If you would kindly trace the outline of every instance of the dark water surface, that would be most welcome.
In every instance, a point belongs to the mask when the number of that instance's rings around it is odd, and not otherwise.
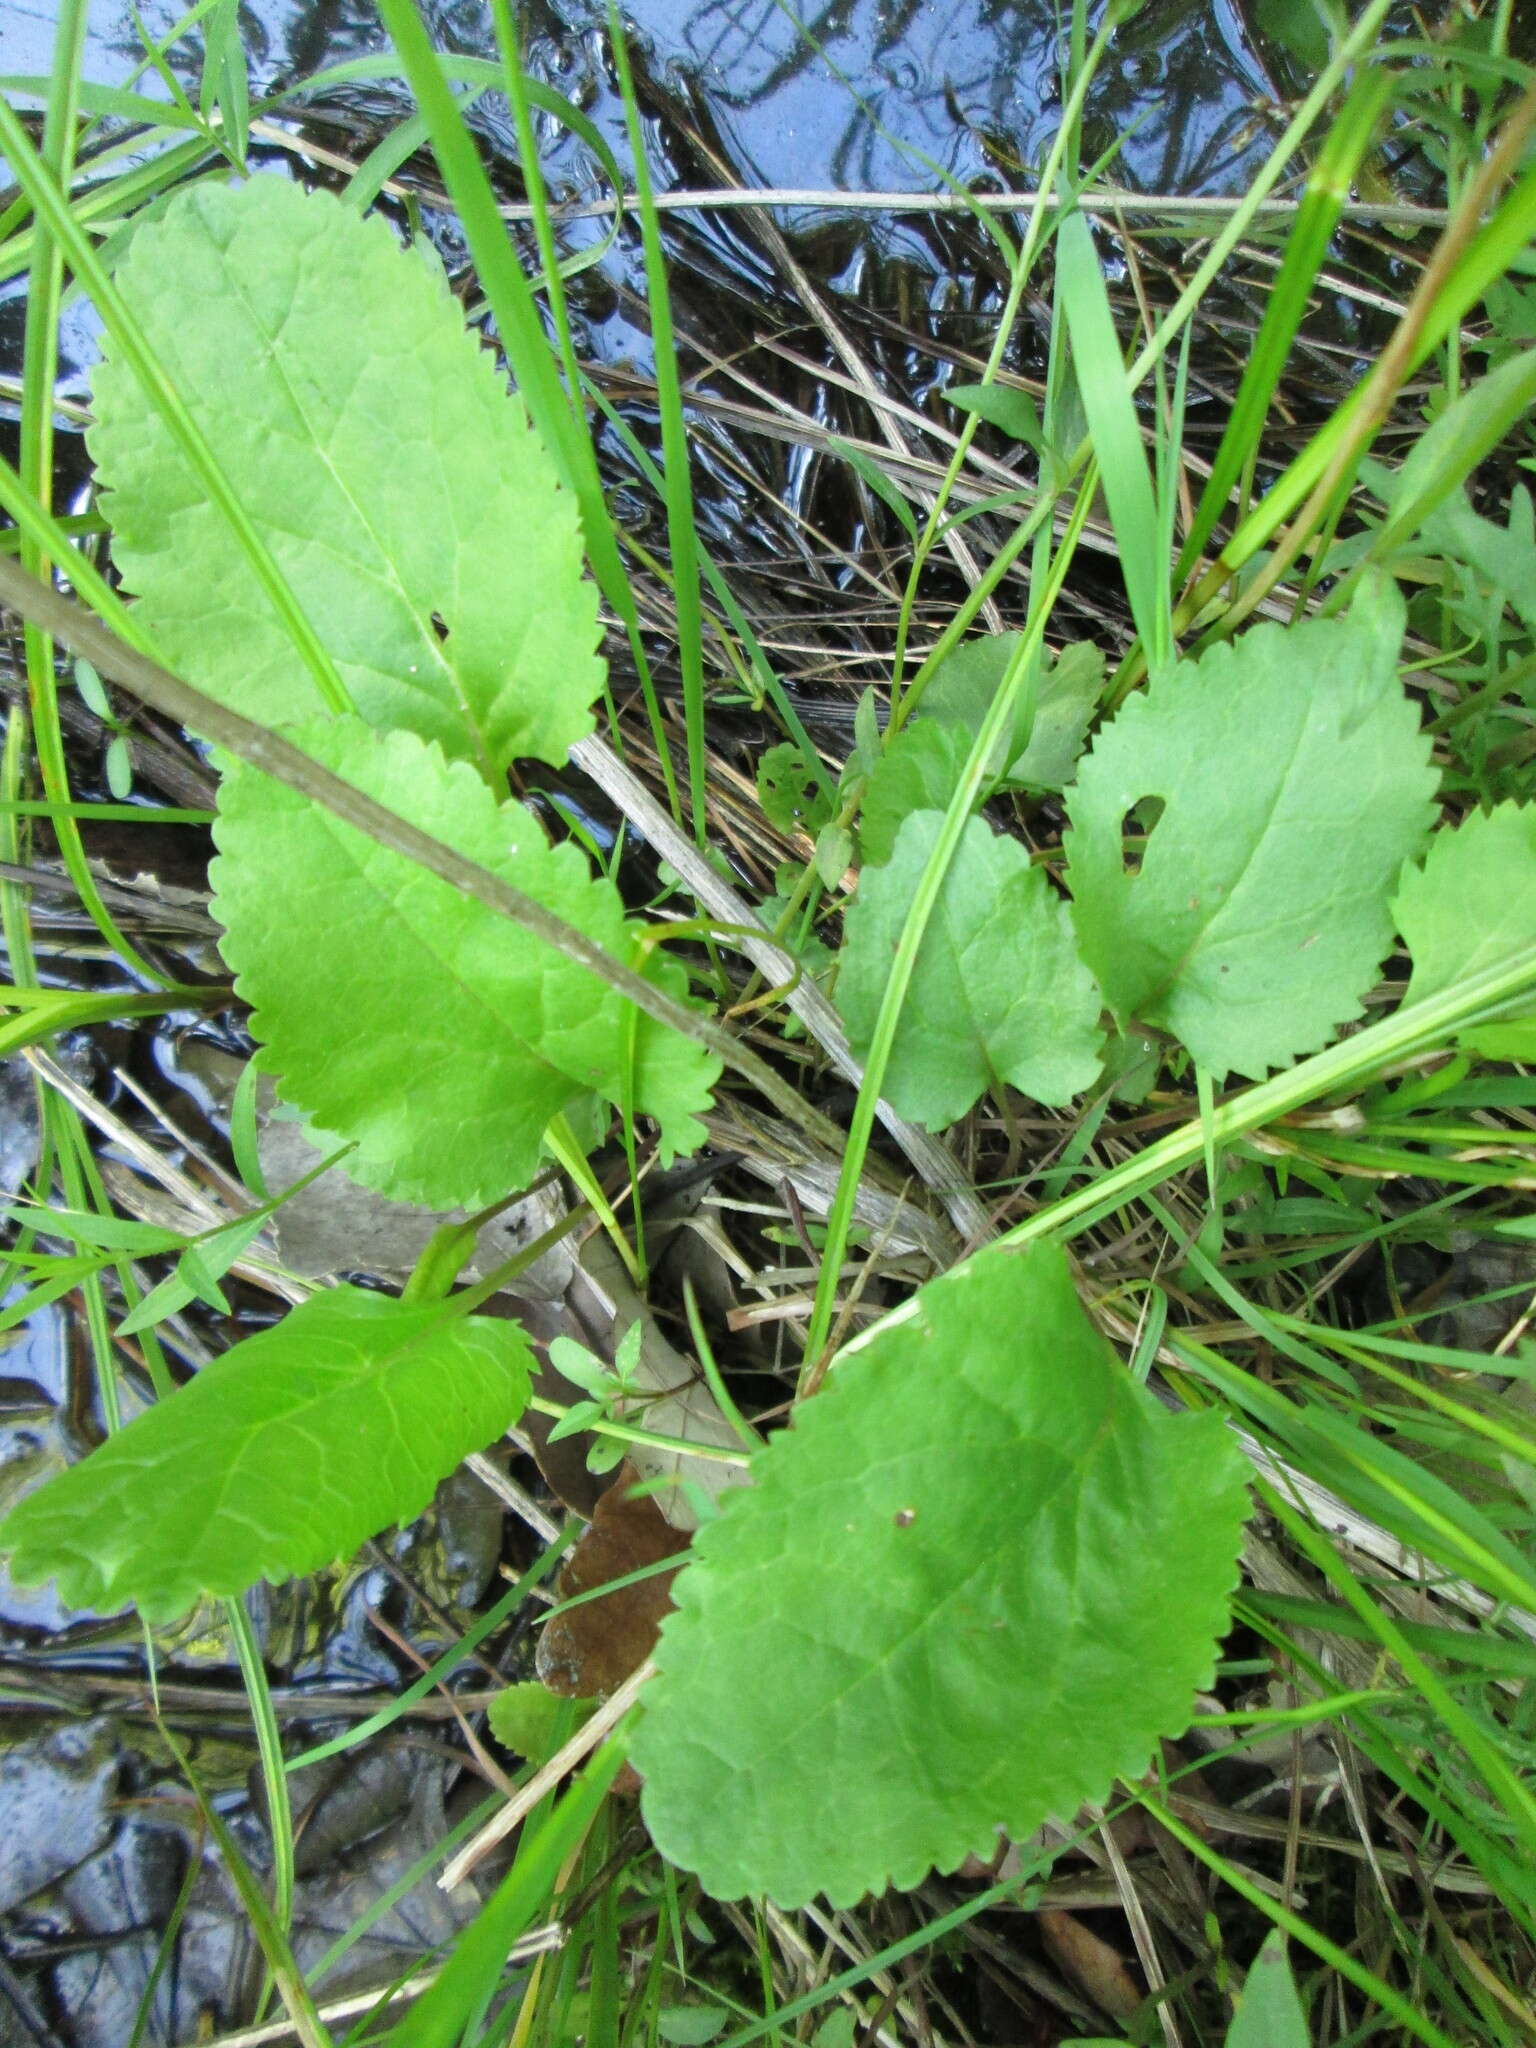
[[[660,189],[739,184],[796,189],[938,192],[946,177],[992,189],[1026,186],[1057,125],[1062,47],[1052,0],[850,0],[809,9],[781,0],[639,0],[628,8]],[[1120,144],[1111,175],[1136,190],[1226,194],[1241,190],[1267,150],[1288,80],[1276,75],[1234,0],[1154,0],[1120,35],[1090,97],[1085,143],[1093,155]],[[374,8],[357,0],[256,0],[241,10],[256,97],[287,88],[327,67],[389,48]],[[530,70],[582,108],[628,163],[623,114],[606,59],[603,7],[556,0],[524,9]],[[808,264],[822,282],[845,281],[872,258],[901,257],[939,280],[946,258],[904,220],[862,218],[831,256]],[[85,75],[98,84],[127,84],[143,56],[130,6],[108,0],[91,7]],[[0,72],[44,75],[51,61],[55,9],[45,0],[0,0]],[[383,80],[326,95],[370,141],[411,112],[404,86]],[[595,197],[601,188],[588,153],[554,123],[545,123],[546,170],[558,198]],[[495,54],[488,7],[465,3],[424,7],[440,47],[469,55]],[[78,312],[66,324],[64,389],[79,396],[92,351],[88,316]],[[0,288],[0,375],[20,370],[20,284]],[[515,160],[505,104],[488,95],[471,118],[497,155]],[[695,229],[737,273],[751,270],[729,228]],[[149,0],[142,19],[159,36],[180,17],[180,0]],[[824,232],[835,211],[784,215],[789,227]],[[196,35],[172,57],[190,84],[198,73]],[[609,330],[606,347],[644,354],[644,335]],[[707,135],[720,160],[702,161],[686,137]],[[161,98],[165,89],[151,76],[137,89]]]
[[[1036,159],[1054,131],[1060,48],[1052,0],[848,0],[817,8],[770,0],[636,0],[623,13],[659,72],[707,101],[741,182],[787,187],[933,190],[938,180],[922,159],[961,181]],[[1125,134],[1120,175],[1133,188],[1233,192],[1263,154],[1251,112],[1279,90],[1232,0],[1154,0],[1121,34],[1089,104],[1093,147]],[[325,0],[257,0],[241,9],[257,94],[279,89],[330,65],[389,47],[372,6]],[[621,143],[623,124],[603,69],[604,8],[565,1],[524,9],[532,68],[580,103]],[[108,1],[91,7],[86,76],[99,83],[125,83],[142,54],[130,7]],[[45,0],[9,0],[0,9],[0,44],[6,73],[43,73],[51,62],[54,10]],[[494,52],[488,8],[460,3],[423,8],[440,47],[478,55]],[[183,10],[174,0],[150,0],[141,16],[154,34],[165,35]]]

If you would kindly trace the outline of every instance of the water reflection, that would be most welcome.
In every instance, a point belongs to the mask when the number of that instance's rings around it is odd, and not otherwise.
[[[942,173],[964,180],[1006,169],[1026,177],[1056,132],[1061,51],[1055,0],[834,0],[828,5],[795,6],[786,0],[632,0],[626,12],[658,82],[688,89],[710,109],[742,181],[794,187],[932,189]],[[1120,175],[1143,189],[1232,190],[1240,187],[1264,153],[1252,112],[1275,92],[1234,0],[1161,0],[1120,30],[1089,103],[1094,149],[1121,144]],[[240,11],[257,93],[299,80],[324,67],[388,47],[372,0],[253,0]],[[574,98],[622,145],[623,119],[600,55],[605,11],[599,0],[549,0],[522,9],[533,67]],[[120,83],[142,59],[134,8],[124,0],[91,7],[88,77]],[[54,11],[36,0],[0,0],[8,69],[48,70]],[[445,0],[424,10],[440,47],[483,56],[495,48],[486,0]],[[182,11],[180,0],[153,0],[140,16],[153,34],[167,34]],[[195,37],[181,59],[194,68]]]

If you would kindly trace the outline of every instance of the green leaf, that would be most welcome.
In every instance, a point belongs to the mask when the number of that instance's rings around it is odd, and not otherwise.
[[[807,762],[798,746],[788,741],[770,748],[760,759],[757,770],[758,797],[768,821],[786,835],[800,828],[814,836],[832,816],[832,800],[821,786],[816,770]]]
[[[908,817],[921,810],[945,810],[958,784],[970,750],[971,735],[958,724],[950,725],[918,717],[892,740],[869,778],[859,812],[859,848],[865,867],[879,866],[891,860],[900,828]]]
[[[1226,2036],[1225,2048],[1311,2048],[1311,2034],[1289,1967],[1283,1934],[1277,1929],[1270,1932],[1250,1968],[1244,1988],[1237,2001],[1235,2015]]]
[[[1168,647],[1169,576],[1159,543],[1163,527],[1136,408],[1092,232],[1084,215],[1074,210],[1062,220],[1057,237],[1057,287],[1071,344],[1075,384],[1085,409],[1120,566],[1138,636],[1154,663]]]
[[[64,1210],[21,1202],[0,1204],[0,1216],[19,1229],[31,1229],[48,1238],[62,1238],[74,1244],[109,1250],[124,1250],[142,1256],[183,1248],[186,1236],[169,1229],[112,1214]]]
[[[1536,513],[1529,490],[1522,484],[1511,493],[1505,525],[1476,513],[1463,490],[1438,507],[1423,524],[1421,540],[1433,552],[1464,564],[1508,603],[1527,628],[1536,634]]]
[[[724,2008],[707,2005],[684,2005],[660,2008],[656,2021],[656,2032],[660,2039],[679,2048],[705,2048],[705,2044],[714,2041],[724,2029],[730,2016]]]
[[[1077,958],[1068,910],[1022,844],[969,819],[921,945],[885,1078],[885,1094],[901,1114],[937,1130],[963,1115],[982,1093],[1005,1081],[1041,1102],[1063,1103],[1091,1083],[1099,1070],[1101,1000],[1092,977]],[[854,1052],[866,1055],[894,954],[918,882],[943,826],[941,812],[916,811],[902,824],[889,864],[865,872],[848,919],[837,997]]]
[[[87,1458],[23,1499],[0,1524],[0,1550],[12,1551],[11,1576],[24,1585],[53,1576],[67,1605],[109,1613],[131,1601],[150,1622],[175,1619],[202,1597],[234,1597],[265,1577],[273,1582],[319,1569],[382,1529],[420,1514],[442,1479],[516,1420],[526,1401],[531,1361],[522,1331],[504,1319],[450,1317],[439,1304],[413,1309],[381,1294],[344,1286],[308,1298],[275,1326],[236,1345],[168,1399],[142,1413]]]
[[[480,1207],[529,1182],[540,1168],[540,1138],[551,1119],[592,1091],[622,1103],[630,1027],[636,1041],[635,1107],[656,1118],[667,1153],[693,1151],[704,1136],[692,1113],[705,1107],[718,1066],[698,1045],[636,1014],[582,967],[291,789],[244,765],[231,765],[220,788],[213,912],[227,930],[222,949],[254,1011],[252,1030],[271,1050],[263,1062],[284,1095],[336,1139],[356,1142],[344,1170],[365,1186],[437,1209]],[[593,877],[574,846],[551,847],[534,815],[519,803],[498,804],[473,771],[410,734],[377,735],[355,720],[334,720],[295,735],[307,752],[406,819],[493,871],[627,962],[634,944],[615,888]],[[686,994],[681,968],[660,961],[651,975],[676,996]]]
[[[830,2013],[821,2021],[813,2038],[812,2048],[855,2048],[855,2022],[853,2013],[846,2007],[840,2007]]]
[[[1405,460],[1395,471],[1385,473],[1386,520],[1373,545],[1373,552],[1383,552],[1409,539],[1454,492],[1465,507],[1464,481],[1536,404],[1536,356],[1524,351],[1467,386],[1414,441]]]
[[[957,408],[987,421],[1038,452],[1044,451],[1045,439],[1039,412],[1033,397],[1017,387],[992,383],[951,385],[942,393],[945,399]]]
[[[836,1906],[993,1850],[999,1827],[1021,1840],[1144,1769],[1156,1740],[1186,1726],[1195,1692],[1209,1681],[1227,1613],[1247,1505],[1242,1455],[1216,1413],[1171,1414],[1131,1380],[1081,1310],[1062,1250],[1045,1241],[984,1251],[921,1290],[897,1316],[845,1351],[825,1387],[753,1463],[754,1487],[730,1490],[677,1581],[631,1750],[656,1846],[721,1898],[761,1892],[792,1908],[824,1891]]]
[[[616,1378],[614,1370],[586,1346],[563,1334],[552,1337],[548,1346],[549,1361],[556,1371],[599,1403],[616,1390]]]
[[[459,2048],[465,2037],[466,2015],[485,2011],[503,1978],[510,1949],[536,1916],[549,1914],[562,1887],[573,1852],[583,1843],[625,1759],[622,1739],[612,1735],[557,1804],[540,1819],[534,1816],[520,1831],[511,1869],[459,1940],[434,1981],[383,2039],[383,2048]]]
[[[134,238],[115,280],[369,724],[412,730],[494,774],[524,754],[559,763],[591,726],[588,708],[602,685],[595,589],[584,581],[577,511],[490,354],[466,329],[459,306],[420,256],[400,248],[382,217],[363,219],[333,197],[266,175],[239,187],[204,183],[180,194]],[[105,491],[116,562],[166,663],[222,701],[268,723],[312,718],[323,708],[248,560],[130,371],[109,352],[96,374],[91,447]]]
[[[1439,994],[1461,980],[1491,968],[1536,943],[1536,806],[1505,803],[1489,814],[1474,813],[1457,829],[1436,834],[1423,866],[1408,869],[1393,906],[1397,927],[1409,947],[1413,969],[1405,1000],[1411,1003]],[[1536,1044],[1536,1018],[1519,1018],[1469,1027],[1456,1040],[1492,1059],[1525,1059]]]
[[[845,871],[853,854],[853,843],[851,835],[834,821],[829,821],[819,831],[814,854],[814,863],[818,876],[829,891],[835,891],[841,888]]]
[[[597,1702],[590,1700],[574,1700],[557,1696],[539,1681],[529,1681],[511,1684],[492,1698],[486,1712],[491,1731],[498,1742],[525,1760],[542,1765],[590,1715]]]
[[[860,810],[859,843],[865,865],[889,862],[902,821],[920,809],[946,810],[970,751],[1022,636],[1007,633],[966,640],[940,665],[923,689],[920,712],[889,744],[871,772]],[[1059,791],[1071,780],[1103,683],[1104,657],[1098,648],[1078,642],[1043,660],[1036,686],[1036,715],[1027,739],[1022,715],[993,763],[992,787]]]
[[[1259,27],[1309,72],[1320,70],[1327,61],[1330,48],[1330,32],[1323,9],[1316,0],[1260,0],[1258,19]]]
[[[548,1434],[548,1441],[555,1442],[583,1431],[593,1422],[602,1418],[605,1411],[602,1403],[595,1401],[582,1401],[569,1408],[553,1425]]]
[[[1037,681],[1035,718],[1026,743],[1023,729],[1028,707],[1021,707],[1014,735],[995,780],[1001,785],[1059,792],[1070,781],[1104,682],[1104,655],[1098,647],[1080,641],[1044,657]],[[922,693],[922,715],[961,729],[974,741],[1023,636],[1012,632],[966,640],[938,667]]]
[[[119,1336],[131,1336],[177,1313],[199,1295],[198,1287],[185,1275],[179,1261],[177,1268],[153,1287],[121,1321],[116,1328]],[[226,1300],[221,1305],[221,1312],[229,1313],[229,1306]]]
[[[1391,942],[1390,895],[1404,860],[1416,853],[1432,822],[1435,778],[1415,711],[1397,682],[1395,663],[1402,614],[1395,604],[1381,612],[1283,629],[1269,623],[1166,672],[1120,710],[1080,765],[1065,840],[1079,941],[1118,1019],[1168,1028],[1216,1077],[1232,1070],[1254,1078],[1326,1043],[1360,1007]],[[1126,865],[1122,821],[1150,797],[1162,804],[1137,868]]]
[[[869,454],[836,435],[828,437],[828,446],[850,465],[872,494],[891,511],[909,537],[915,541],[917,537],[917,523],[913,512],[905,497]]]

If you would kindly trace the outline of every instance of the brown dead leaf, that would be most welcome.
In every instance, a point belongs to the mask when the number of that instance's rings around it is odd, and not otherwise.
[[[1059,1969],[1101,2010],[1117,2020],[1127,2020],[1143,2005],[1146,1995],[1137,1985],[1122,1955],[1073,1913],[1050,1908],[1035,1916],[1044,1944]]]
[[[672,1608],[670,1588],[675,1568],[555,1616],[540,1630],[537,1673],[549,1690],[566,1697],[606,1698],[650,1656],[663,1618]],[[687,1550],[690,1536],[669,1525],[653,1498],[627,1499],[637,1475],[626,1460],[596,1506],[593,1521],[562,1568],[555,1585],[558,1599],[570,1599]]]

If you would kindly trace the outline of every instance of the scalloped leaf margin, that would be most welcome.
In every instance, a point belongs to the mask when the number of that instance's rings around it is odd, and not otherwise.
[[[632,1085],[632,1108],[657,1120],[666,1156],[697,1150],[718,1061],[692,1040],[641,1015],[578,963],[276,780],[235,762],[221,779],[212,911],[226,929],[221,943],[283,1096],[356,1149],[343,1163],[349,1176],[388,1195],[439,1209],[481,1207],[535,1178],[548,1122],[596,1093],[618,1105]],[[519,802],[498,803],[471,769],[409,733],[378,735],[353,718],[301,728],[294,736],[309,754],[402,817],[497,874],[627,963],[634,937],[613,884],[593,878],[574,846],[551,847],[534,815]],[[655,962],[650,977],[683,1000],[687,982],[675,963]]]
[[[602,686],[596,590],[585,576],[577,508],[490,353],[468,329],[440,269],[398,243],[386,222],[271,174],[237,185],[201,184],[178,195],[134,236],[113,280],[368,723],[416,731],[493,778],[517,755],[560,763],[592,726],[590,707]],[[132,371],[110,349],[95,373],[90,441],[122,578],[166,663],[226,704],[268,724],[311,719],[324,708],[245,552]]]
[[[837,1906],[992,1850],[999,1828],[1021,1838],[1144,1768],[1158,1738],[1185,1727],[1226,1625],[1247,1503],[1245,1460],[1216,1414],[1170,1414],[1129,1378],[1079,1305],[1063,1251],[1044,1243],[987,1250],[923,1289],[899,1315],[844,1352],[827,1385],[754,1463],[755,1486],[731,1493],[678,1581],[631,1749],[655,1843],[720,1898],[763,1892],[790,1908],[824,1892]]]

